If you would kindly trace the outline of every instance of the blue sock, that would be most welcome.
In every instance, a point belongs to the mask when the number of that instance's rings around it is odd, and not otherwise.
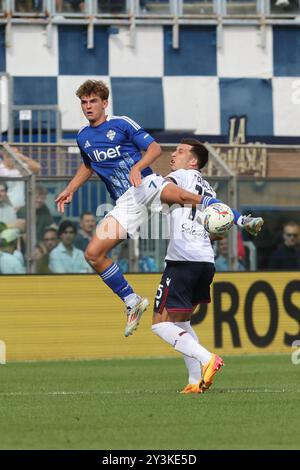
[[[125,302],[125,298],[131,294],[134,294],[134,292],[130,285],[126,281],[118,265],[113,263],[99,275],[107,286]]]

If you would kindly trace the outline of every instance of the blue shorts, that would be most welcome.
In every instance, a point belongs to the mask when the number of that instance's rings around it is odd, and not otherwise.
[[[165,307],[168,313],[180,312],[189,314],[194,310],[195,306],[201,303],[210,303],[210,288],[215,272],[215,268],[214,263],[204,262],[168,261],[161,280],[154,302],[154,313],[162,313]]]

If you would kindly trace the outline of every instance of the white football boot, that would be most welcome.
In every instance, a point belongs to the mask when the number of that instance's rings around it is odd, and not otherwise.
[[[127,307],[126,311],[127,315],[127,321],[125,331],[125,337],[132,335],[134,330],[136,330],[139,324],[142,315],[146,310],[149,305],[149,302],[147,298],[139,298],[138,302],[132,307]]]

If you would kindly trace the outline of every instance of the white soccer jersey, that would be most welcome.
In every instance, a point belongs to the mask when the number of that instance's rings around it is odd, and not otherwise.
[[[196,222],[196,218],[200,212],[190,208],[179,207],[171,209],[169,217],[170,219],[170,240],[165,260],[180,261],[209,262],[214,263],[214,252],[208,235],[203,226]],[[191,169],[189,170],[179,169],[169,174],[166,178],[170,178],[180,187],[191,192],[202,195],[207,195],[212,197],[216,197],[216,193],[205,179],[204,179],[199,171]]]

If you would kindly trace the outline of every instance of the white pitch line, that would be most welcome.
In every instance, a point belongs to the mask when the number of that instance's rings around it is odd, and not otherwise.
[[[130,390],[114,391],[59,391],[37,392],[21,392],[23,391],[15,392],[0,392],[0,396],[48,396],[89,395],[126,395],[149,394],[160,394],[164,393],[177,392],[174,390],[159,390],[138,390],[134,391]],[[211,393],[211,392],[220,394],[225,393],[299,393],[300,390],[272,389],[266,389],[215,389],[211,391],[205,393],[204,396]]]

